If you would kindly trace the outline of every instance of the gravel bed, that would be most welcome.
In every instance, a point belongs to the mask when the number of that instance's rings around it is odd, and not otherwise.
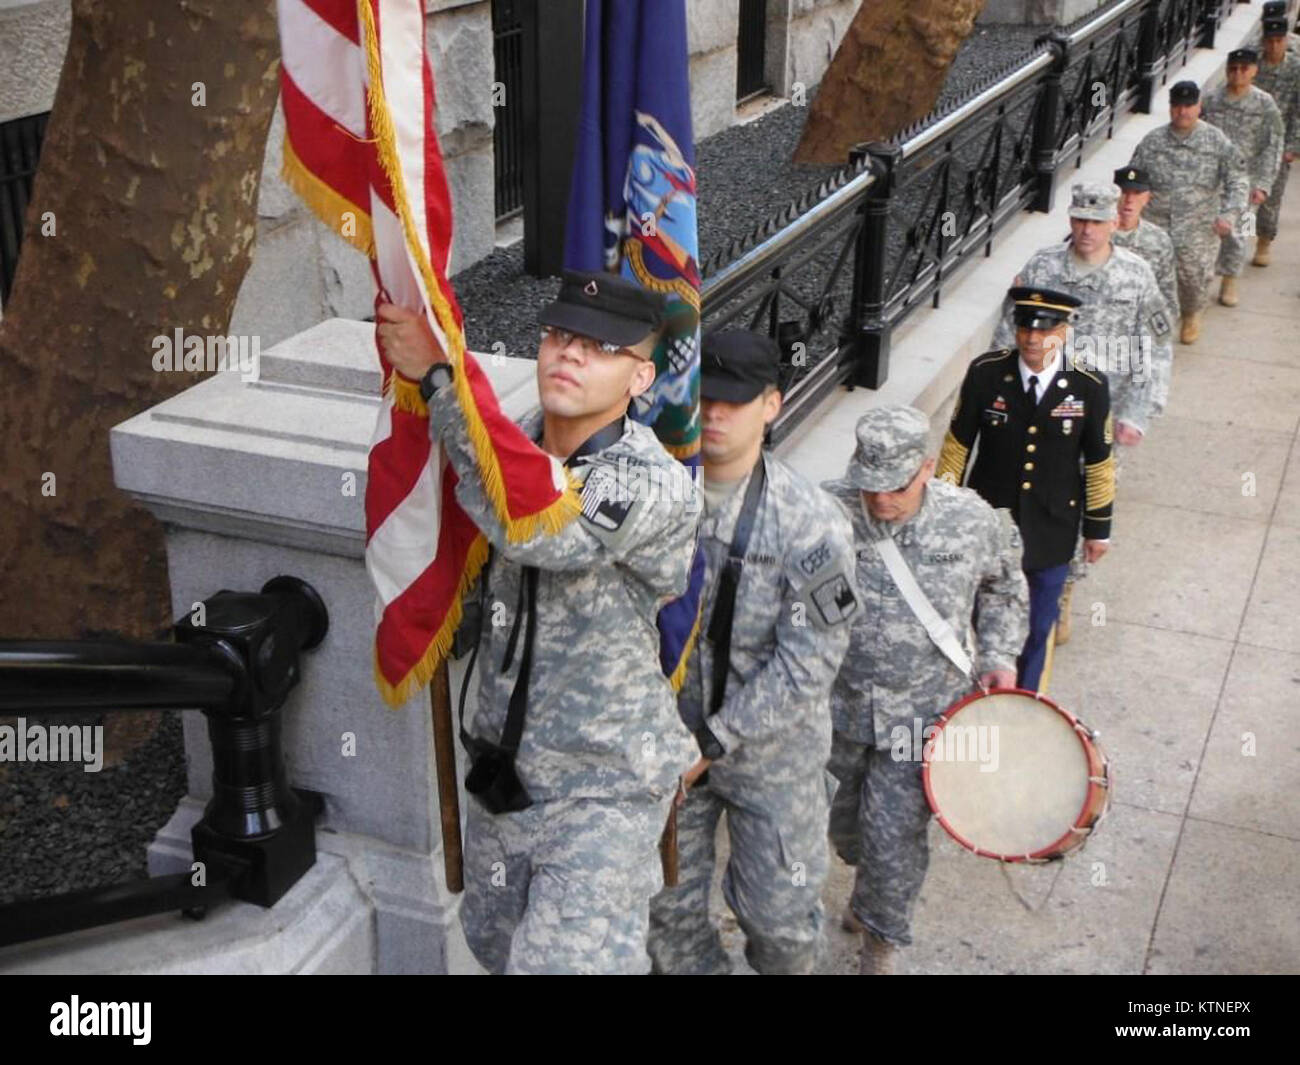
[[[118,765],[87,773],[80,763],[0,762],[0,905],[18,898],[44,896],[147,876],[146,849],[186,792],[185,758],[180,717],[175,713],[163,714],[156,733]],[[27,724],[94,724],[102,720],[95,715],[42,720],[28,714]]]

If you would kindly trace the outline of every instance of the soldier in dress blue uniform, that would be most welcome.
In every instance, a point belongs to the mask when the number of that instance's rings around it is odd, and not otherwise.
[[[1048,289],[1017,287],[1010,289],[1018,347],[993,351],[976,358],[968,369],[939,459],[938,477],[961,485],[977,438],[979,447],[967,484],[996,508],[1008,508],[1019,526],[1023,542],[1023,564],[1030,591],[1029,635],[1018,663],[1018,686],[1035,691],[1039,685],[1049,638],[1082,523],[1085,560],[1096,563],[1108,549],[1114,493],[1113,428],[1106,377],[1064,364],[1063,350],[1071,318],[1080,299]]]

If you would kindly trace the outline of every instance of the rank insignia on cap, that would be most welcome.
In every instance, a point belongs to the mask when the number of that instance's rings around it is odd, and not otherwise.
[[[599,294],[599,289],[595,280],[590,280],[584,288],[583,290],[586,295],[595,296]]]
[[[1034,302],[1044,302],[1044,299],[1041,293],[1034,293],[1028,298]]]
[[[1127,179],[1131,181],[1137,178],[1136,171],[1130,169],[1127,174]]]

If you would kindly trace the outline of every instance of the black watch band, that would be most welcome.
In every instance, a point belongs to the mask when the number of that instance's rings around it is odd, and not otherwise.
[[[703,724],[694,733],[696,739],[703,757],[713,761],[721,759],[726,753],[723,746],[707,725]]]
[[[427,403],[435,392],[449,384],[453,379],[453,372],[449,363],[435,363],[420,380],[419,386],[422,397]]]

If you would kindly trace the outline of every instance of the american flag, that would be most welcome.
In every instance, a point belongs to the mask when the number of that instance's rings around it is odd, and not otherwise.
[[[434,334],[453,366],[456,397],[465,415],[484,484],[512,542],[560,528],[579,512],[578,496],[561,463],[536,447],[500,409],[485,374],[466,350],[460,310],[445,274],[453,232],[450,196],[435,129],[435,85],[426,53],[423,0],[279,0],[282,102],[286,123],[283,176],[324,222],[370,257],[378,303],[387,301],[426,314]],[[487,541],[455,502],[456,476],[439,447],[431,446],[426,408],[416,383],[399,376],[382,358],[383,398],[369,455],[366,497],[366,564],[377,594],[374,669],[377,686],[388,704],[398,706],[428,682],[450,645],[461,614],[461,597],[487,558]]]

